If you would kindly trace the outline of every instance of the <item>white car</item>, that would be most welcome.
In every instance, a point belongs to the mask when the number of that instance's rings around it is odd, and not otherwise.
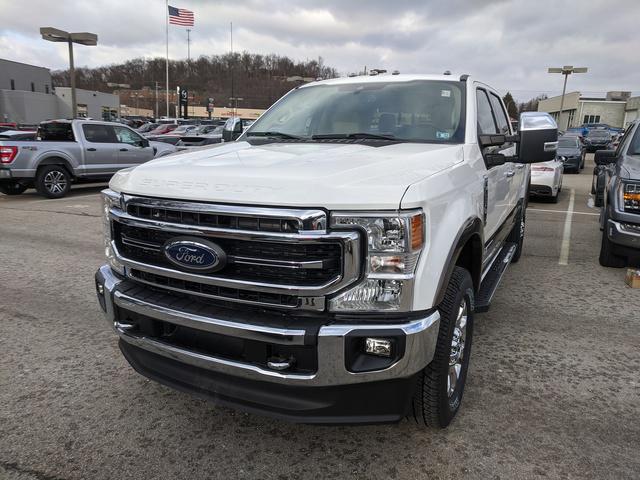
[[[542,197],[551,198],[553,203],[557,203],[559,195],[562,189],[562,185],[564,166],[561,160],[556,159],[551,161],[538,163],[531,165],[530,197]]]

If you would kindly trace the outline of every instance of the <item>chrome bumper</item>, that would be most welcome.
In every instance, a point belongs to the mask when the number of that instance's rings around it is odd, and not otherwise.
[[[122,280],[115,276],[110,267],[106,265],[100,268],[96,276],[96,286],[106,317],[123,341],[140,348],[191,366],[243,378],[291,385],[310,386],[335,386],[409,377],[424,368],[434,357],[439,327],[440,317],[437,311],[424,318],[400,324],[386,324],[328,325],[320,328],[317,340],[318,368],[314,374],[289,374],[244,363],[206,355],[176,347],[160,341],[128,332],[128,325],[116,321],[115,306],[174,324],[239,338],[294,345],[304,345],[305,330],[277,328],[248,324],[191,314],[152,304],[118,292],[116,288]],[[405,334],[405,353],[397,362],[382,370],[354,373],[345,368],[345,340],[347,335],[361,330],[366,331],[367,336],[376,337],[376,330],[383,332],[391,329],[400,330]]]
[[[607,227],[607,233],[610,240],[614,243],[631,248],[640,249],[640,225],[636,228],[628,228],[625,224],[609,219]]]

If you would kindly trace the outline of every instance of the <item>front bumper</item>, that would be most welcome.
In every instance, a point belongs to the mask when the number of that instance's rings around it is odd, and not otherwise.
[[[324,324],[317,328],[272,326],[189,312],[185,309],[175,309],[119,289],[124,282],[106,265],[95,274],[98,299],[107,317],[119,336],[121,349],[127,360],[139,373],[174,388],[210,398],[221,404],[294,421],[309,423],[372,423],[398,421],[406,415],[416,383],[421,371],[434,357],[440,318],[437,310],[406,323]],[[215,335],[230,343],[244,341],[277,346],[313,348],[316,357],[316,370],[303,373],[289,373],[268,368],[262,365],[185,348],[148,335],[136,333],[127,315],[156,319],[170,325],[201,332],[205,335]],[[394,338],[401,347],[401,355],[381,368],[356,371],[349,367],[354,357],[354,345],[366,337]]]
[[[607,234],[609,239],[614,243],[623,247],[637,250],[640,255],[640,224],[633,224],[620,222],[609,219],[607,226]]]

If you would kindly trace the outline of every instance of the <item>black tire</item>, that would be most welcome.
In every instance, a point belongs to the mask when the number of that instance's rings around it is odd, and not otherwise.
[[[551,196],[550,198],[551,202],[555,204],[558,203],[560,194],[560,190],[559,189],[555,196]]]
[[[602,232],[601,249],[600,248],[599,262],[601,266],[615,268],[622,268],[626,266],[626,258],[615,254],[614,251],[614,245],[609,239],[607,233],[607,225],[608,219],[605,214],[604,223],[605,227]]]
[[[37,172],[35,186],[38,193],[47,198],[61,198],[65,196],[70,189],[71,183],[71,177],[66,168],[60,165],[47,165],[40,168]]]
[[[525,210],[526,209],[522,208],[519,213],[519,217],[506,240],[507,242],[511,243],[515,243],[517,246],[515,253],[511,260],[511,263],[517,263],[521,256],[522,252],[525,233],[526,217]]]
[[[604,204],[604,195],[600,194],[597,192],[596,191],[594,199],[594,203],[595,207],[602,207]]]
[[[433,360],[421,373],[412,404],[413,415],[418,424],[434,428],[443,428],[450,424],[460,407],[464,391],[471,350],[473,327],[474,294],[472,280],[468,271],[459,267],[455,267],[442,302],[439,307],[441,317],[436,350]],[[462,338],[462,347],[457,350],[457,359],[460,363],[450,368],[450,359],[452,359],[454,330],[458,339]],[[464,305],[466,312],[465,335],[460,337],[461,329],[457,328],[460,323],[459,318],[460,308]],[[450,369],[460,365],[458,377],[450,395]]]
[[[28,186],[15,182],[0,184],[0,193],[7,195],[18,195],[23,193],[27,190]]]

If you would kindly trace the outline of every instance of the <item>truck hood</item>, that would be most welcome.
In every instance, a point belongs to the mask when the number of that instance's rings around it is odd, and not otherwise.
[[[394,144],[377,147],[359,144],[315,143],[276,143],[254,146],[246,142],[230,142],[222,145],[154,160],[134,168],[120,171],[111,179],[110,186],[113,190],[125,193],[153,197],[225,203],[286,206],[323,207],[329,209],[396,209],[409,185],[448,168],[464,159],[462,145],[443,145],[419,143]]]

